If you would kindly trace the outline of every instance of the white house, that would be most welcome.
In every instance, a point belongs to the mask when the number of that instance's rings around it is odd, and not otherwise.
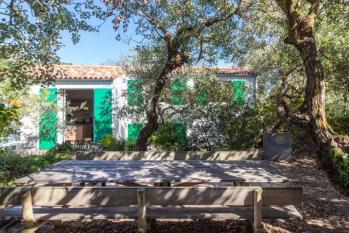
[[[63,109],[67,102],[72,106],[77,106],[82,102],[86,102],[86,108],[74,111],[73,116],[68,114],[64,111],[44,113],[40,122],[32,122],[29,116],[22,120],[22,141],[29,140],[33,143],[32,147],[36,149],[45,150],[50,149],[65,141],[81,141],[85,140],[90,142],[97,143],[104,137],[111,134],[118,138],[133,140],[137,137],[140,129],[140,124],[129,119],[119,119],[113,112],[113,106],[122,106],[133,103],[141,93],[141,90],[137,90],[133,78],[127,77],[120,66],[91,66],[69,65],[61,65],[63,72],[63,76],[58,76],[53,85],[45,88],[39,86],[33,86],[31,92],[38,94],[46,93],[48,96],[48,101],[56,102]],[[242,85],[252,93],[252,98],[255,98],[257,82],[256,74],[250,70],[243,68],[218,68],[213,70],[219,79]],[[55,127],[60,123],[65,122],[71,118],[75,120],[63,130],[59,130]],[[240,93],[243,98],[249,98],[246,94]],[[124,93],[128,93],[129,96],[125,97]]]

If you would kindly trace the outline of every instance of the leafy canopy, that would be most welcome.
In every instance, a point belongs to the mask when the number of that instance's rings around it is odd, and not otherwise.
[[[57,51],[62,45],[60,41],[60,33],[63,31],[70,33],[74,42],[79,42],[79,30],[91,31],[95,31],[97,28],[89,23],[89,18],[94,17],[103,18],[101,8],[95,5],[92,0],[81,1],[49,0],[29,1],[31,0],[0,0],[0,57],[2,62],[0,62],[0,72],[2,78],[9,77],[12,83],[21,86],[32,80],[27,79],[28,72],[34,65],[47,66],[54,64],[58,62]],[[47,80],[51,72],[46,72],[43,69],[33,75],[36,81]],[[6,61],[6,66],[2,65],[3,61]]]
[[[188,0],[167,1],[163,0],[158,1],[156,0],[147,1],[139,0],[106,0],[105,2],[108,7],[109,14],[113,16],[114,29],[118,31],[118,38],[121,38],[122,33],[128,29],[131,24],[135,24],[136,28],[136,33],[143,39],[138,47],[138,52],[140,50],[157,52],[160,61],[167,58],[168,54],[172,54],[176,52],[185,54],[187,63],[193,64],[199,61],[214,62],[220,58],[226,58],[228,53],[222,53],[222,49],[229,48],[235,51],[244,46],[244,38],[234,38],[234,30],[240,27],[240,21],[238,16],[241,12],[240,1],[232,1],[220,0],[216,1]],[[228,57],[231,58],[231,53]]]

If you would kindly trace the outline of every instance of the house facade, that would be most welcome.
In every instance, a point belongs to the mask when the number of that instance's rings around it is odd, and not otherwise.
[[[133,141],[136,139],[142,126],[142,122],[133,122],[133,120],[118,117],[115,113],[115,109],[127,105],[132,105],[141,97],[142,93],[141,85],[136,85],[137,81],[125,74],[120,66],[93,66],[61,65],[62,75],[58,76],[52,85],[46,87],[34,86],[31,89],[31,93],[39,95],[46,96],[47,101],[58,106],[56,111],[49,111],[42,113],[41,120],[36,122],[29,116],[22,118],[21,141],[26,141],[29,146],[37,150],[47,150],[53,148],[66,141],[85,141],[89,143],[97,143],[104,137],[108,135],[112,135],[117,138]],[[243,88],[235,91],[239,98],[250,99],[256,99],[257,79],[256,74],[250,70],[242,68],[217,68],[215,71],[217,78]],[[185,129],[185,122],[176,123],[182,134],[186,134]],[[67,111],[66,107],[68,103],[75,111]],[[247,89],[249,94],[245,93]]]

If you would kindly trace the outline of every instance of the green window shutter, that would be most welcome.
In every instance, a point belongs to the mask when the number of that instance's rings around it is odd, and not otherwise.
[[[46,111],[41,117],[41,119],[39,125],[39,149],[46,150],[48,150],[56,147],[57,143],[57,123],[58,119],[56,110],[52,110],[50,111]],[[53,103],[57,104],[57,95],[58,93],[57,88],[41,88],[40,91],[40,95],[46,99],[44,100],[49,103],[53,102]]]
[[[186,89],[186,82],[184,81],[178,81],[174,83],[171,88],[172,92],[172,104],[175,105],[181,105],[185,103],[185,101],[180,96],[181,92],[185,91]]]
[[[128,80],[128,105],[133,106],[139,106],[141,105],[143,101],[142,88],[142,80]]]
[[[110,88],[95,88],[94,91],[94,143],[98,143],[101,139],[108,135],[112,135],[112,89]]]
[[[233,88],[232,86],[233,95],[232,102],[235,103],[244,103],[245,101],[245,80],[234,80],[232,83]]]
[[[197,96],[197,100],[199,103],[199,104],[203,105],[207,105],[208,103],[208,93],[206,92],[201,92],[203,93],[199,93]]]
[[[173,123],[173,127],[175,128],[176,138],[178,144],[184,146],[186,142],[186,125],[183,123]]]
[[[137,139],[143,126],[142,124],[138,123],[131,123],[129,124],[128,125],[128,141],[131,142],[136,142]]]

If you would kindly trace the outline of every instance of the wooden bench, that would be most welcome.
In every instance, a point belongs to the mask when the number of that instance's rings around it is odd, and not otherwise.
[[[187,218],[196,219],[200,218],[239,219],[253,219],[253,226],[255,233],[261,225],[262,218],[279,218],[302,217],[294,206],[302,203],[302,188],[284,188],[234,187],[147,187],[143,188],[135,187],[110,187],[60,187],[0,188],[0,204],[8,207],[0,211],[0,219],[23,219],[25,228],[32,228],[36,222],[50,220],[110,219],[124,219],[133,218],[138,219],[139,232],[145,232],[147,227],[147,219],[158,218]]]

